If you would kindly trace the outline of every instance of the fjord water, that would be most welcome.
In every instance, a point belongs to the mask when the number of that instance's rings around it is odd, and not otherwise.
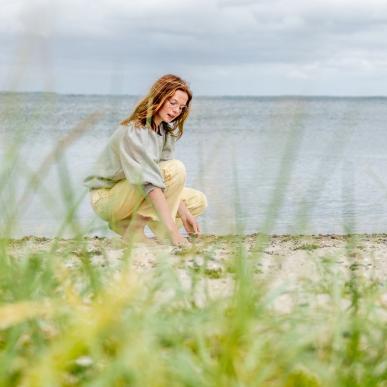
[[[201,221],[203,232],[221,234],[238,232],[249,233],[263,231],[273,233],[344,233],[349,231],[363,233],[387,232],[387,97],[195,97],[184,135],[176,145],[176,157],[185,163],[187,171],[187,185],[201,190],[207,195],[209,206]],[[95,126],[73,142],[41,178],[40,185],[19,210],[17,224],[11,234],[16,237],[27,235],[56,236],[67,210],[65,203],[71,190],[80,198],[85,192],[82,182],[120,120],[128,116],[140,97],[129,96],[62,95],[38,93],[1,93],[0,98],[0,156],[2,177],[1,186],[1,210],[3,214],[16,206],[27,182],[59,140],[95,111],[102,114]],[[88,196],[84,195],[75,214],[82,225],[90,225],[90,234],[108,234],[106,226],[94,216],[88,201]],[[5,171],[11,171],[13,177],[4,181]],[[64,233],[71,237],[71,228]],[[18,146],[10,152],[16,141]]]

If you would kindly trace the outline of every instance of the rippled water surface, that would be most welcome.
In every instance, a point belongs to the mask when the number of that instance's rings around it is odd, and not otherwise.
[[[274,233],[341,233],[350,230],[358,232],[387,232],[387,98],[272,97],[196,97],[184,137],[177,143],[176,157],[185,163],[188,174],[187,185],[205,191],[210,206],[201,221],[203,230],[211,233],[254,232],[265,230]],[[29,234],[52,236],[60,229],[65,211],[63,203],[72,195],[80,200],[77,216],[82,225],[95,224],[92,233],[106,234],[107,230],[95,217],[89,205],[82,183],[85,176],[120,120],[128,116],[138,99],[130,96],[100,96],[31,94],[0,94],[0,156],[2,176],[2,205],[4,218],[9,215],[7,211],[17,202],[20,209],[13,236]],[[94,112],[101,114],[95,124],[80,137],[74,136],[61,157],[41,169],[39,187],[34,195],[29,194],[20,202],[26,184],[62,138],[87,119]],[[7,181],[6,169],[12,175]]]

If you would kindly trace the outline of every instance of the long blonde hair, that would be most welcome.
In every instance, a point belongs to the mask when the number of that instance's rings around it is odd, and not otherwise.
[[[119,123],[122,125],[128,125],[132,122],[135,127],[147,127],[155,130],[154,116],[161,108],[166,100],[174,95],[174,93],[178,90],[184,91],[188,95],[187,108],[183,110],[179,116],[172,122],[172,127],[165,126],[168,131],[172,134],[175,133],[175,129],[178,128],[177,137],[180,138],[184,131],[184,124],[189,115],[191,106],[192,94],[187,82],[175,75],[171,74],[167,74],[158,79],[152,86],[147,94],[137,105],[131,115]]]

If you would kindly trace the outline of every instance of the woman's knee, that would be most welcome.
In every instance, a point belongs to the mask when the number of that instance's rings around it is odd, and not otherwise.
[[[199,206],[201,213],[208,207],[208,203],[207,198],[205,194],[199,191],[198,194],[198,198]]]
[[[206,197],[205,194],[200,191],[192,189],[188,188],[190,189],[187,189],[190,194],[187,198],[183,199],[185,202],[189,210],[194,216],[198,216],[202,214],[208,206],[208,202]]]
[[[164,162],[160,163],[160,167],[163,173],[166,185],[174,183],[179,183],[183,185],[184,185],[186,178],[186,170],[185,166],[180,160],[174,159],[175,160],[162,161]]]

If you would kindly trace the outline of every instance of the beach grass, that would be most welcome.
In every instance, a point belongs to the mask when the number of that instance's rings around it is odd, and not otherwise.
[[[346,257],[346,265],[337,265],[338,256],[313,256],[314,250],[303,251],[313,268],[313,276],[296,279],[296,283],[274,269],[255,270],[263,262],[273,264],[275,259],[270,253],[270,248],[281,246],[282,241],[270,240],[265,258],[253,248],[257,235],[246,237],[206,237],[196,243],[197,251],[180,254],[167,249],[160,250],[148,268],[141,268],[144,251],[138,248],[127,251],[114,249],[109,238],[85,238],[81,240],[56,240],[32,238],[2,242],[1,273],[0,341],[1,345],[0,370],[2,385],[51,386],[73,385],[204,386],[385,386],[387,373],[386,354],[386,288],[379,278],[360,270],[361,260],[354,256],[351,238],[342,238],[342,258]],[[211,256],[215,246],[226,254],[218,261]],[[231,264],[234,268],[228,271],[226,266]],[[303,238],[294,236],[295,242]]]

